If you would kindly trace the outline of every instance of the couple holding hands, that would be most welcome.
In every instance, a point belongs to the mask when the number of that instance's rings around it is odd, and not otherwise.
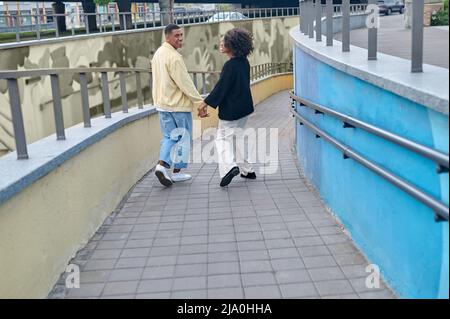
[[[155,174],[162,185],[169,187],[175,182],[180,182],[190,180],[191,176],[180,171],[188,166],[192,132],[192,110],[197,106],[198,116],[202,118],[209,116],[207,111],[208,107],[219,108],[219,124],[215,142],[218,155],[219,171],[221,179],[220,186],[224,187],[230,184],[233,178],[240,174],[244,178],[255,179],[256,177],[251,165],[244,155],[244,150],[237,146],[238,158],[244,159],[242,163],[236,164],[235,157],[233,153],[233,137],[242,134],[250,114],[254,112],[253,102],[250,87],[250,65],[247,58],[254,50],[252,36],[248,31],[237,28],[231,30],[226,33],[220,45],[220,52],[227,55],[229,59],[224,66],[218,82],[210,94],[204,100],[197,90],[188,72],[183,59],[177,50],[183,46],[183,31],[179,26],[172,24],[164,28],[166,42],[156,51],[152,60],[153,84],[153,99],[159,113],[161,130],[163,135],[160,152],[160,160],[155,170]],[[189,139],[183,143],[178,143],[184,139]],[[169,171],[173,166],[173,172]]]

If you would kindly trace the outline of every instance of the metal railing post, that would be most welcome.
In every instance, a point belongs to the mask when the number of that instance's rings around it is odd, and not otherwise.
[[[309,25],[308,30],[309,38],[314,38],[314,24],[315,20],[314,7],[313,0],[310,0],[309,3],[308,10],[309,20]]]
[[[304,11],[304,1],[302,0],[299,1],[300,18],[300,32],[303,33],[304,33]]]
[[[326,42],[327,46],[333,46],[333,4],[332,0],[326,0]]]
[[[59,80],[59,76],[56,74],[50,74],[51,81],[51,85],[53,101],[53,105],[55,124],[57,140],[65,140],[64,122],[63,117],[62,105],[61,100]]]
[[[145,8],[144,17],[144,27],[146,30],[147,26],[147,11]]]
[[[203,95],[207,93],[206,90],[206,73],[202,73],[202,93]]]
[[[85,23],[86,33],[86,34],[90,34],[89,25],[89,16],[88,14],[84,14]]]
[[[79,74],[80,82],[80,89],[82,104],[83,117],[84,123],[84,127],[89,128],[87,127],[91,127],[90,114],[90,110],[88,92],[87,82],[86,73],[81,73]]]
[[[193,72],[193,81],[194,85],[197,89],[198,91],[198,86],[197,73],[195,72]]]
[[[416,73],[423,72],[423,46],[424,26],[423,22],[424,4],[424,0],[413,0],[412,3],[412,49],[411,68],[411,72]]]
[[[40,30],[41,26],[40,21],[40,14],[38,15],[36,15],[37,26],[36,27],[36,36],[39,41],[41,38],[41,34]]]
[[[112,31],[115,32],[115,14],[111,14],[110,16],[112,24]]]
[[[73,37],[75,34],[75,27],[74,23],[72,23],[71,28],[71,33]]]
[[[17,79],[13,78],[14,79],[7,79],[7,82],[10,100],[10,104],[12,119],[14,134],[15,141],[16,145],[17,159],[27,159],[29,158],[27,150],[27,146],[24,125],[22,112],[20,102],[20,98],[18,86]]]
[[[58,24],[57,18],[58,20],[58,16],[52,15],[55,29],[55,37],[57,37],[58,39],[59,35],[59,31]]]
[[[119,76],[121,93],[122,103],[122,107],[123,113],[128,113],[128,105],[126,87],[125,80],[123,72],[119,72]]]
[[[350,0],[342,0],[342,51],[345,52],[349,52],[350,50]]]
[[[378,11],[374,12],[372,12],[374,19],[373,24],[368,26],[368,60],[377,60],[377,48],[378,26]],[[369,0],[369,5],[372,5],[373,8],[376,8],[377,2],[377,0]],[[376,10],[378,9],[373,9]]]
[[[98,20],[99,28],[100,32],[103,32],[102,17],[100,13],[98,13],[96,17]],[[106,32],[106,28],[105,26],[105,30]]]
[[[106,118],[111,118],[111,110],[110,101],[109,90],[108,77],[106,72],[101,72],[102,89],[102,93],[104,109],[104,113]]]
[[[15,27],[16,33],[16,42],[20,42],[20,31],[19,20],[17,16],[12,16],[13,18],[13,22]]]
[[[316,0],[315,6],[316,16],[316,25],[315,29],[316,33],[316,40],[317,42],[321,42],[322,40],[322,7],[321,0]]]
[[[139,109],[143,109],[144,103],[142,91],[141,77],[141,73],[140,72],[136,72],[136,84],[138,103],[138,107]]]

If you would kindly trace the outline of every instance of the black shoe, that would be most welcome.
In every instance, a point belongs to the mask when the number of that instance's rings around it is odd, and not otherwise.
[[[224,178],[222,178],[220,185],[222,187],[224,187],[230,184],[232,180],[235,176],[239,175],[240,171],[238,167],[234,167],[228,172]]]
[[[252,179],[252,180],[256,179],[256,174],[253,172],[249,173],[247,175],[241,174],[242,179],[243,178]]]

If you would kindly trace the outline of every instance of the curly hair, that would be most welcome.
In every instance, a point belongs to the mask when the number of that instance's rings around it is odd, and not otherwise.
[[[235,29],[230,30],[225,34],[224,39],[224,46],[230,50],[235,57],[248,57],[252,53],[254,49],[253,40],[253,35],[249,32],[243,29],[237,28],[233,28]]]

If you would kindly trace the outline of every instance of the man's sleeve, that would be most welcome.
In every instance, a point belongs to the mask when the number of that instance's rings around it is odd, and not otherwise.
[[[203,99],[196,88],[189,74],[184,61],[180,58],[176,58],[170,63],[169,68],[170,76],[179,88],[190,100],[196,104],[200,104],[203,100]]]
[[[216,108],[221,105],[226,96],[228,95],[232,85],[233,81],[234,73],[230,65],[226,64],[225,65],[220,76],[220,78],[213,90],[205,100],[205,103],[214,108]]]

